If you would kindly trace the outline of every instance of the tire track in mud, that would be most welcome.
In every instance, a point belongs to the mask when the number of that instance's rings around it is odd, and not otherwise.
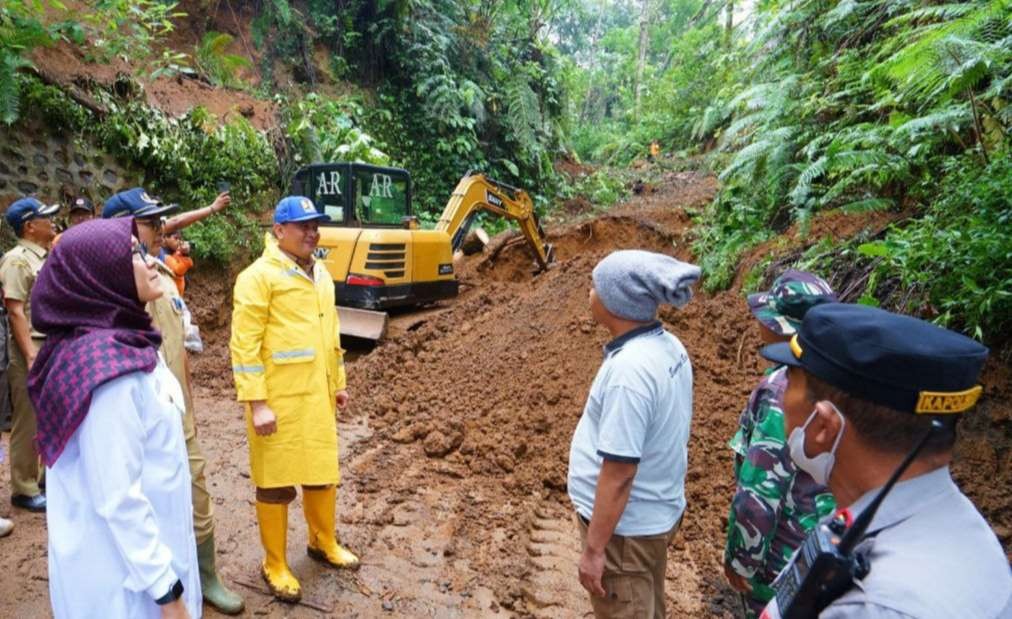
[[[591,608],[575,573],[581,548],[564,485],[569,442],[607,337],[589,318],[587,300],[591,269],[601,257],[618,248],[643,248],[689,258],[684,234],[691,222],[681,206],[700,205],[712,196],[713,182],[699,176],[694,190],[674,198],[662,194],[599,217],[548,232],[560,259],[555,268],[532,279],[529,258],[522,244],[508,244],[490,260],[482,255],[463,261],[458,275],[474,285],[448,309],[359,360],[350,372],[350,381],[368,387],[362,406],[368,410],[378,439],[395,451],[409,451],[427,464],[428,480],[464,498],[480,494],[491,501],[476,512],[468,501],[460,501],[459,553],[491,589],[500,608],[520,617],[584,617]],[[723,464],[720,444],[733,421],[733,415],[703,432],[707,449],[700,454],[711,471],[688,480],[691,510],[671,550],[668,591],[670,609],[680,616],[719,616],[725,609],[713,593],[724,585],[705,576],[715,568],[713,541],[720,538],[720,519],[713,510],[724,503],[723,488],[708,483]],[[665,311],[661,317],[697,353],[713,359],[727,351],[708,346],[710,312],[725,312],[728,298],[690,315]],[[747,318],[740,315],[728,329],[736,346]],[[719,383],[728,386],[726,365],[702,363],[725,378]],[[729,398],[736,401],[745,387],[733,386]],[[715,409],[722,417],[729,406],[722,399]],[[707,334],[685,338],[681,330]]]
[[[556,506],[545,505],[537,507],[529,517],[525,547],[527,555],[527,569],[522,588],[528,611],[532,616],[544,619],[591,616],[585,593],[578,583],[576,567],[581,553],[578,530],[571,512],[564,513]]]

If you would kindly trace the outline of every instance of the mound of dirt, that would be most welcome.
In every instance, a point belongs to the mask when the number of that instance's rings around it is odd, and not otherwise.
[[[356,409],[368,412],[377,439],[412,445],[420,458],[430,458],[432,471],[451,466],[466,487],[481,487],[492,504],[530,496],[566,505],[567,448],[608,337],[589,317],[587,297],[592,267],[606,254],[620,248],[641,248],[689,258],[684,235],[689,217],[667,197],[550,233],[559,258],[556,267],[533,278],[530,257],[522,243],[509,245],[493,260],[479,258],[464,266],[463,278],[481,278],[481,284],[451,308],[398,340],[387,342],[351,367],[348,379],[360,394]],[[663,310],[661,320],[687,344],[696,373],[696,408],[687,491],[690,508],[675,548],[685,562],[672,568],[681,580],[692,579],[693,596],[671,599],[679,614],[708,617],[713,609],[700,600],[719,606],[732,597],[721,581],[718,551],[731,489],[729,455],[722,446],[730,436],[737,412],[760,370],[749,335],[750,321],[741,301],[729,294],[694,300],[684,311]],[[515,583],[531,577],[523,559],[524,547],[473,557],[479,571],[488,574],[498,595],[518,613],[537,609],[537,599],[516,590]],[[480,546],[493,542],[482,537],[490,524],[486,518],[465,533],[471,542]],[[527,520],[514,518],[493,523],[522,539]],[[710,196],[704,188],[690,204],[697,206]]]
[[[537,276],[524,242],[507,235],[496,239],[485,254],[464,258],[459,270],[464,292],[455,302],[414,314],[390,340],[347,365],[353,408],[342,415],[340,521],[344,539],[366,559],[362,570],[352,582],[322,577],[309,581],[343,613],[375,614],[393,608],[406,615],[481,615],[505,610],[520,616],[581,617],[590,609],[574,575],[579,546],[565,489],[569,443],[609,335],[591,321],[587,305],[591,270],[600,258],[619,248],[644,248],[689,260],[690,215],[713,197],[714,179],[698,176],[659,185],[658,192],[637,198],[603,216],[548,231],[558,255],[557,266]],[[713,295],[700,294],[682,310],[663,309],[659,318],[688,348],[695,375],[694,412],[686,490],[689,508],[669,555],[667,595],[670,613],[680,617],[734,616],[737,601],[723,579],[721,564],[727,512],[733,490],[728,442],[743,404],[763,369],[752,320],[737,289]],[[255,521],[241,500],[248,484],[240,418],[233,397],[227,347],[233,272],[196,271],[187,297],[205,336],[206,352],[194,358],[194,377],[210,409],[200,430],[205,444],[232,476],[212,478],[231,502],[218,505],[237,569],[258,564]],[[986,370],[987,399],[964,423],[953,474],[1009,549],[1012,520],[1008,490],[1012,468],[1008,437],[1012,414],[1008,368],[995,361]],[[776,248],[791,251],[807,241],[792,236]]]

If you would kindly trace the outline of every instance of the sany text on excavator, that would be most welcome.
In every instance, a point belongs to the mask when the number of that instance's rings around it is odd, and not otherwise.
[[[538,270],[546,269],[554,260],[554,249],[547,243],[530,198],[523,190],[488,178],[483,174],[466,174],[459,182],[433,230],[422,230],[411,208],[411,177],[407,170],[356,163],[325,163],[302,167],[292,180],[292,194],[310,197],[319,211],[330,216],[331,222],[321,226],[317,258],[325,264],[335,282],[342,334],[374,340],[382,339],[388,318],[384,310],[396,307],[420,305],[456,296],[459,292],[453,266],[453,255],[461,246],[476,215],[484,210],[516,221],[533,254]]]

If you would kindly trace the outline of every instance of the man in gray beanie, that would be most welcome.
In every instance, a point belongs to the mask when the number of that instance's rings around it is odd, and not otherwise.
[[[613,339],[604,348],[604,360],[594,381],[570,447],[568,491],[577,513],[584,550],[579,563],[579,579],[590,594],[595,617],[665,617],[664,587],[667,549],[685,510],[684,482],[687,466],[687,446],[692,410],[692,367],[683,345],[656,320],[658,304],[682,306],[692,297],[692,286],[700,277],[700,268],[664,255],[644,251],[628,250],[611,253],[594,268],[589,299],[593,319],[608,330]]]

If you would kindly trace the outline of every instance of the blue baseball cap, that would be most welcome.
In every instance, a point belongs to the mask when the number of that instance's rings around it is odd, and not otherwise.
[[[279,224],[310,221],[314,220],[323,221],[332,221],[328,215],[319,212],[309,198],[302,196],[287,196],[279,201],[276,207],[274,215],[274,222]]]
[[[141,186],[117,193],[109,198],[105,203],[102,213],[103,218],[131,217],[146,218],[162,216],[176,212],[180,207],[175,204],[164,204],[160,199],[150,196]]]
[[[15,201],[8,207],[5,213],[5,218],[7,222],[14,230],[16,234],[20,235],[24,223],[32,219],[41,218],[49,218],[56,214],[60,208],[59,204],[47,206],[37,199],[33,197],[26,197]]]
[[[904,413],[934,415],[966,412],[975,405],[983,390],[977,381],[989,351],[978,342],[962,335],[915,318],[857,304],[828,303],[815,306],[806,313],[800,328],[790,341],[765,346],[760,353],[771,361],[799,368],[852,396]]]

